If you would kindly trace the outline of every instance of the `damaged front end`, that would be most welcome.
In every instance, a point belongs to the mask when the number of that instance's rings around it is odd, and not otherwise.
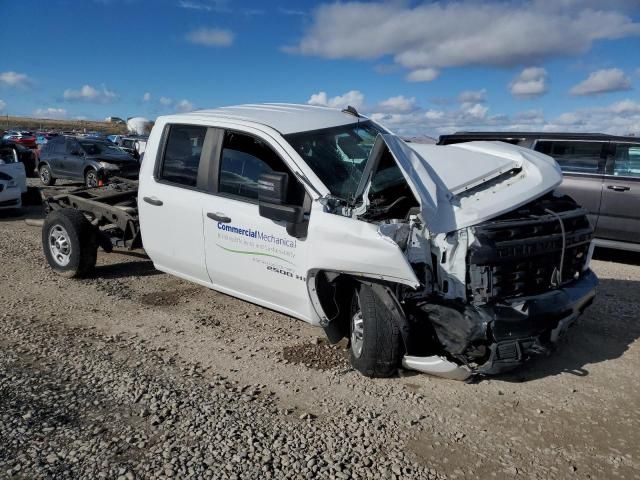
[[[514,211],[497,218],[449,235],[435,242],[433,251],[435,294],[415,301],[404,302],[410,323],[419,329],[421,323],[428,322],[434,335],[424,343],[415,340],[409,344],[404,366],[429,372],[433,358],[428,360],[428,365],[421,365],[420,357],[429,353],[429,343],[442,346],[447,361],[453,361],[469,374],[495,374],[512,369],[531,357],[547,353],[593,300],[598,278],[588,269],[592,250],[592,230],[584,210],[579,208],[571,199],[549,194]],[[456,260],[446,256],[458,254]],[[456,377],[465,376],[456,370]]]
[[[402,311],[393,313],[404,342],[405,354],[402,363],[407,368],[462,381],[472,375],[489,375],[511,370],[533,356],[547,353],[593,300],[598,279],[589,268],[592,251],[592,229],[585,212],[569,197],[557,197],[551,192],[561,182],[561,174],[552,159],[508,145],[466,144],[464,148],[422,147],[411,149],[393,136],[384,136],[384,146],[379,136],[359,188],[362,201],[356,205],[334,208],[331,213],[376,225],[380,236],[401,251],[419,283],[380,282],[380,277],[371,277],[377,294],[385,304],[399,306]],[[333,273],[325,277],[314,276],[312,282],[322,278],[317,287],[336,293],[331,300],[336,306],[340,303],[338,283],[346,275]],[[331,338],[338,338],[347,332],[335,332],[340,308],[320,321]],[[406,182],[399,184],[383,183],[393,168],[399,169]],[[451,157],[457,155],[465,168],[456,175],[451,174]],[[485,170],[472,160],[488,165]]]

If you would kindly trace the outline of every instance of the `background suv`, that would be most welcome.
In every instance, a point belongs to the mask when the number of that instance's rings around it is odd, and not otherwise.
[[[45,185],[53,185],[58,178],[77,180],[82,180],[87,187],[94,187],[114,176],[129,178],[137,178],[139,169],[138,162],[120,148],[105,140],[91,138],[67,136],[53,137],[42,149],[38,168],[41,181]]]
[[[472,141],[501,141],[526,147],[551,156],[557,161],[563,172],[563,182],[558,190],[573,197],[576,201],[589,211],[590,219],[595,230],[596,244],[604,247],[640,251],[640,138],[594,134],[495,132],[464,132],[440,137],[439,144],[444,145]]]

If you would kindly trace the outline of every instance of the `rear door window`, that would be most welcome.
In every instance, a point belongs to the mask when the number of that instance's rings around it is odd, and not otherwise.
[[[603,149],[607,142],[585,141],[553,141],[541,140],[536,143],[535,150],[553,157],[564,172],[587,173],[597,173],[601,172],[604,166]]]
[[[159,174],[159,179],[173,183],[190,187],[197,187],[198,171],[204,142],[208,127],[185,125],[172,125],[169,129],[161,168]]]

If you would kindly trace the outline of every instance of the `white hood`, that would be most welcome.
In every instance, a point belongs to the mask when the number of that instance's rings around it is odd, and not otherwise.
[[[445,233],[477,224],[514,209],[556,188],[562,182],[562,174],[556,162],[550,157],[528,149],[501,142],[471,142],[446,146],[417,144],[408,144],[395,135],[385,134],[380,136],[394,157],[414,194],[420,202],[424,220],[431,233]],[[511,171],[518,172],[512,175],[504,175]]]

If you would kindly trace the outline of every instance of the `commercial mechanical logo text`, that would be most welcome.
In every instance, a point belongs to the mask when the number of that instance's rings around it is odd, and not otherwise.
[[[248,228],[239,227],[221,222],[218,222],[217,227],[220,230],[230,233],[241,235],[275,245],[291,248],[296,248],[296,241],[294,240],[280,237],[270,234],[266,234],[261,231]]]

